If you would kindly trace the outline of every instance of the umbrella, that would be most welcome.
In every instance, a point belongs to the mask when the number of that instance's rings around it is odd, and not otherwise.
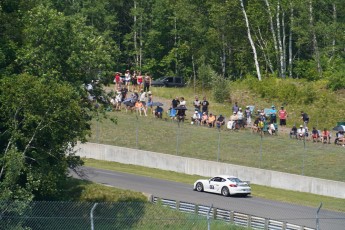
[[[340,125],[335,127],[334,126],[333,130],[338,131],[345,131],[345,126],[344,125]]]
[[[154,102],[153,101],[152,106],[163,106],[163,103],[159,102]]]
[[[134,105],[134,103],[129,100],[128,101],[124,101],[123,104],[125,104],[127,106],[133,107]]]
[[[178,106],[174,109],[179,110],[187,110],[186,106],[182,105],[183,106]]]

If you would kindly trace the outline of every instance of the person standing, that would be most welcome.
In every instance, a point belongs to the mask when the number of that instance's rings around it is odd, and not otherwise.
[[[308,124],[309,120],[309,116],[307,115],[308,114],[302,111],[301,112],[301,119],[302,119],[304,123],[304,127],[305,126]]]
[[[171,104],[171,108],[175,109],[180,103],[179,98],[177,97],[173,99]]]
[[[236,114],[239,110],[238,104],[236,101],[232,108],[232,112],[236,112]]]
[[[208,112],[209,108],[208,110],[209,104],[209,103],[206,99],[206,97],[203,97],[203,100],[201,104],[202,109],[202,113],[204,113],[205,112],[208,116]]]
[[[278,113],[280,121],[280,126],[286,126],[287,113],[285,109],[284,110],[284,106],[281,106],[281,108]]]
[[[271,106],[270,115],[270,122],[274,124],[275,123],[277,122],[276,116],[277,114],[277,112],[274,105]]]
[[[121,74],[120,72],[116,72],[114,76],[115,90],[116,91],[121,89]]]
[[[245,115],[247,126],[250,126],[251,124],[251,118],[252,114],[249,106],[246,106]]]
[[[131,91],[133,92],[137,90],[137,76],[136,71],[134,71],[132,76],[131,79],[132,87]]]
[[[126,70],[125,75],[125,85],[128,89],[131,81],[131,75],[129,70]]]
[[[138,91],[142,91],[141,90],[143,87],[143,75],[142,77],[141,72],[139,72],[137,78]]]
[[[148,92],[151,85],[151,80],[152,80],[150,76],[147,74],[146,74],[144,78],[144,91],[147,92]]]
[[[195,109],[195,111],[198,111],[199,112],[201,108],[201,102],[198,98],[198,96],[195,96],[195,100],[193,101],[193,105]]]

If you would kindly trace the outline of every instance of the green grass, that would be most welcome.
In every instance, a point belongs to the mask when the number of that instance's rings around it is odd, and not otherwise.
[[[334,198],[306,193],[296,192],[280,189],[271,188],[269,187],[252,184],[252,196],[273,200],[291,203],[313,207],[318,207],[321,201],[323,204],[323,209],[345,212],[345,199]],[[102,161],[91,159],[84,159],[86,166],[122,172],[145,176],[149,177],[156,178],[188,184],[191,186],[198,179],[200,179],[200,176],[194,175],[188,175],[170,171],[161,170],[157,169],[147,168],[141,166],[122,164],[115,162]]]
[[[134,114],[121,111],[119,112],[108,112],[109,117],[117,117],[118,121],[117,125],[113,124],[110,120],[94,121],[92,125],[93,133],[89,140],[91,142],[106,144],[169,154],[208,160],[253,167],[315,177],[345,182],[345,148],[331,144],[312,143],[307,141],[304,146],[304,142],[290,139],[287,133],[278,133],[278,136],[272,136],[266,135],[261,139],[260,135],[253,134],[248,130],[242,130],[238,132],[228,131],[223,130],[220,132],[213,128],[193,126],[186,122],[179,125],[175,122],[154,119],[153,117],[138,117]]]

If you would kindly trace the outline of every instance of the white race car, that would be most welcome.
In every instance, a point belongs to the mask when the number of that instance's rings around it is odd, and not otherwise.
[[[240,179],[234,176],[223,175],[219,175],[212,178],[208,180],[204,179],[197,180],[193,185],[193,189],[199,192],[209,192],[221,194],[224,196],[239,194],[246,196],[251,194],[251,190],[250,185],[246,182],[241,181]]]

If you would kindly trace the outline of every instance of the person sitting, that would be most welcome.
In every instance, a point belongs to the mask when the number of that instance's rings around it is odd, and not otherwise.
[[[330,144],[330,139],[331,135],[329,131],[325,128],[324,129],[321,133],[321,139],[322,143],[326,143]]]
[[[345,138],[344,131],[340,131],[336,133],[336,137],[334,143],[340,145],[345,146],[344,143],[345,145]]]
[[[197,111],[196,110],[191,118],[191,124],[195,124],[194,123],[198,125],[200,125],[201,118],[199,112]]]
[[[177,120],[179,121],[183,121],[184,122],[186,114],[185,116],[185,110],[183,109],[178,109],[177,112]]]
[[[235,125],[238,119],[237,115],[238,114],[234,111],[232,115],[231,115],[227,124],[227,129],[235,129]]]
[[[211,112],[210,115],[208,118],[207,123],[210,128],[213,127],[215,127],[215,124],[216,118]]]
[[[142,102],[141,101],[137,101],[135,104],[135,108],[138,114],[139,113],[141,117],[142,115],[142,111],[143,111],[145,116],[147,116],[146,111],[144,107]]]
[[[299,129],[297,129],[297,137],[300,141],[301,140],[305,137],[305,129],[303,128],[303,124],[302,126],[301,124]]]
[[[223,125],[225,124],[225,118],[220,114],[216,121],[216,125],[218,129]]]
[[[206,125],[207,124],[208,116],[206,113],[207,112],[203,112],[201,119],[201,122],[199,122],[203,125]]]
[[[253,124],[251,128],[252,132],[254,133],[255,132],[259,132],[259,128],[258,125],[259,127],[260,118],[259,117],[255,117],[257,118],[255,119]]]
[[[312,138],[313,142],[318,142],[319,140],[320,134],[319,136],[319,131],[314,127],[313,126],[312,133]]]
[[[271,135],[273,135],[276,131],[275,127],[273,122],[270,122],[268,129],[268,133]]]
[[[291,130],[290,133],[290,138],[296,138],[297,140],[297,129],[295,125],[294,125]]]
[[[162,107],[158,106],[157,106],[154,112],[155,112],[155,117],[158,118],[162,119],[163,109]]]

